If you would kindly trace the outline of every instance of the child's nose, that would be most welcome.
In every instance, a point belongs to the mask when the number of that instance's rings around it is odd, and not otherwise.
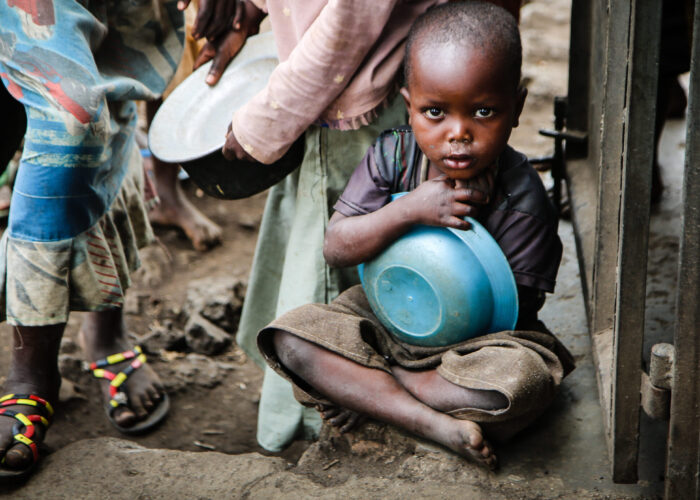
[[[472,132],[467,121],[461,120],[455,120],[450,130],[450,142],[454,142],[471,143],[473,140]]]

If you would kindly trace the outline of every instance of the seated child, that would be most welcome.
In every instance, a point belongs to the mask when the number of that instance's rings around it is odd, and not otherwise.
[[[467,229],[466,215],[477,218],[499,243],[511,266],[518,286],[519,316],[516,330],[490,334],[445,347],[422,347],[401,343],[386,330],[372,312],[360,285],[350,288],[330,304],[308,304],[281,316],[258,334],[258,346],[272,368],[292,382],[299,402],[323,409],[333,408],[334,424],[346,428],[359,413],[400,427],[443,445],[480,464],[492,468],[498,463],[492,446],[484,439],[505,440],[533,421],[550,404],[563,377],[574,368],[571,355],[537,318],[546,292],[552,292],[563,248],[557,234],[557,217],[538,176],[525,157],[507,145],[512,128],[517,125],[527,91],[520,86],[521,47],[517,21],[504,9],[482,2],[453,2],[431,9],[416,21],[408,37],[405,60],[405,88],[400,89],[408,109],[410,126],[388,131],[380,136],[355,171],[338,202],[326,232],[324,256],[332,266],[351,266],[371,259],[416,223]],[[390,203],[392,193],[406,191],[410,193]]]

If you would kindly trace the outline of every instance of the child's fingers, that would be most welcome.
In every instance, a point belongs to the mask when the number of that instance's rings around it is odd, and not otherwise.
[[[192,31],[192,35],[194,39],[203,38],[205,29],[209,26],[211,17],[214,15],[216,6],[213,0],[202,0],[199,5]]]
[[[452,207],[452,211],[451,215],[459,217],[464,217],[468,216],[471,217],[476,217],[479,212],[479,208],[468,203],[458,202],[454,202]]]
[[[459,188],[454,190],[455,192],[455,200],[463,202],[469,202],[482,204],[486,204],[491,200],[488,194],[478,189],[470,188]]]
[[[466,230],[471,228],[471,224],[467,221],[462,218],[455,216],[450,216],[446,221],[445,226],[457,229]]]
[[[241,24],[244,20],[245,12],[245,8],[242,2],[235,1],[236,9],[234,18],[232,24],[233,29],[237,31],[241,29]]]
[[[195,61],[193,66],[193,70],[195,70],[205,63],[212,59],[216,53],[216,49],[211,42],[207,42],[204,46],[200,51]]]
[[[339,430],[341,434],[347,433],[358,425],[363,422],[365,416],[358,413],[353,412],[351,416],[348,419],[348,420]]]
[[[216,84],[219,80],[224,71],[228,65],[231,59],[228,53],[224,51],[218,51],[216,55],[213,58],[212,64],[205,80],[207,84],[212,86]]]

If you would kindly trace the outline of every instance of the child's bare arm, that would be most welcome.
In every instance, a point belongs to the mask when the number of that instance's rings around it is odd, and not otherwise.
[[[348,217],[336,212],[331,217],[326,233],[324,245],[324,257],[332,267],[344,267],[358,264],[371,259],[408,230],[412,225],[419,224],[467,229],[470,225],[462,217],[475,215],[477,208],[471,204],[482,204],[488,202],[488,195],[476,189],[456,187],[454,181],[443,175],[424,182],[415,190],[374,212],[363,215]]]

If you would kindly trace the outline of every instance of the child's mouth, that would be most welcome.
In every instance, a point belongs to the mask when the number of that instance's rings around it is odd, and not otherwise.
[[[461,154],[455,155],[454,154],[444,158],[444,163],[448,168],[455,169],[466,169],[473,165],[474,161],[474,158],[470,156],[465,154]]]

